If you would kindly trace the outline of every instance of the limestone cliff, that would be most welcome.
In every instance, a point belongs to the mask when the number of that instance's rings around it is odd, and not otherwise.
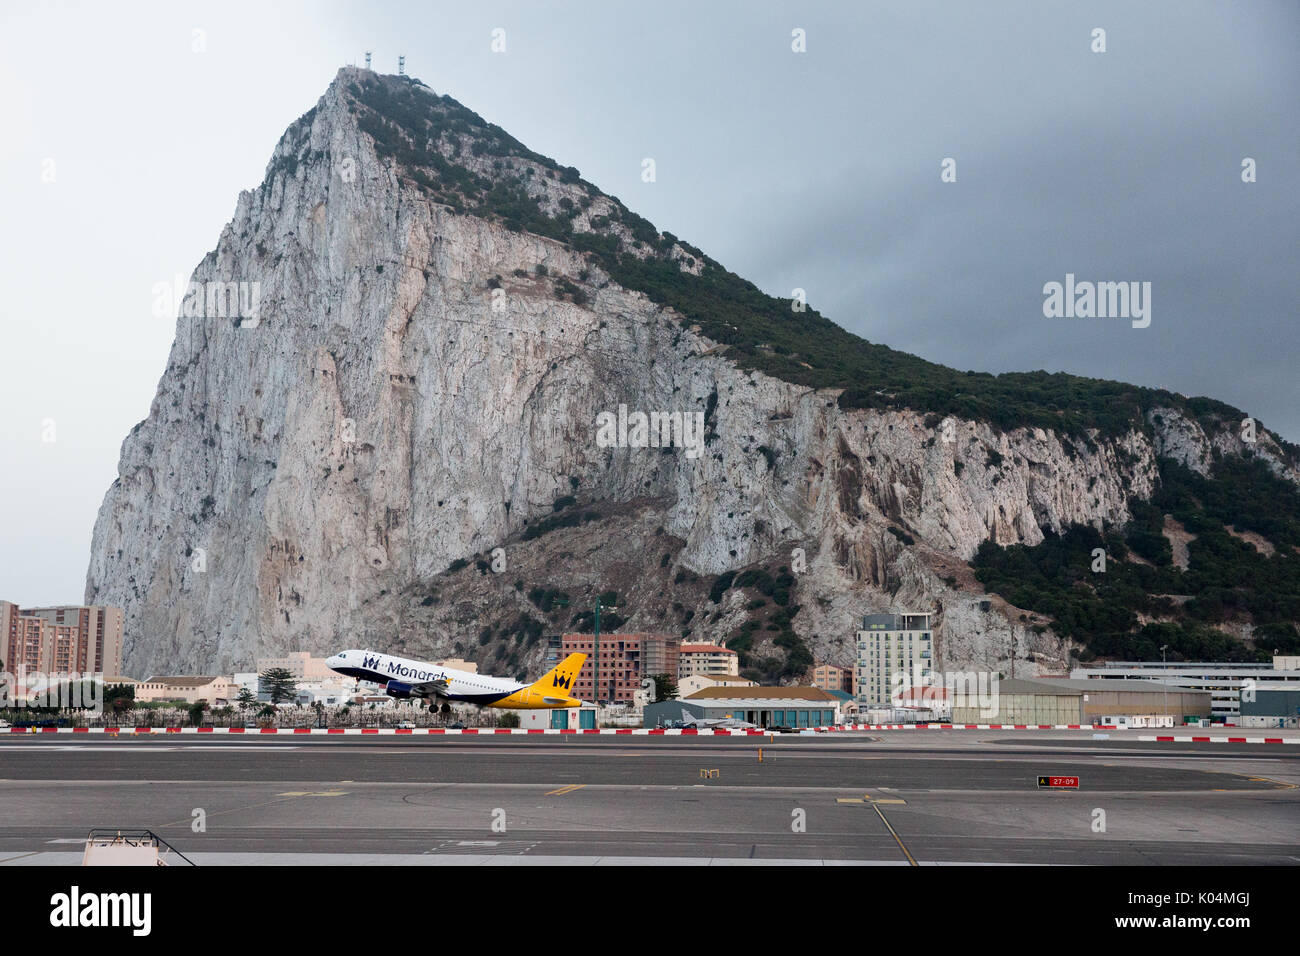
[[[512,672],[537,668],[546,645],[598,591],[617,590],[624,630],[690,632],[694,639],[731,638],[754,610],[740,589],[709,597],[713,575],[750,566],[793,567],[793,628],[817,655],[849,664],[855,620],[866,611],[917,609],[939,613],[940,667],[998,667],[1015,643],[1019,673],[1064,668],[1067,648],[1032,616],[982,594],[966,564],[982,541],[1037,543],[1046,529],[1126,521],[1128,497],[1151,495],[1158,453],[1203,466],[1213,452],[1239,451],[1240,440],[1170,407],[1123,435],[1070,436],[1036,427],[1009,429],[921,409],[842,408],[836,390],[795,384],[739,365],[677,313],[618,283],[583,248],[439,201],[403,157],[375,148],[384,124],[357,94],[375,83],[442,102],[422,85],[348,68],[280,141],[260,187],[239,197],[234,217],[192,277],[198,291],[178,306],[175,340],[148,416],[128,436],[94,530],[86,600],[126,608],[126,671],[137,676],[249,669],[257,655],[369,646],[434,656],[459,653]],[[640,251],[636,223],[617,222],[619,204],[523,150],[479,150],[480,135],[451,123],[428,178],[444,182],[463,174],[497,182],[504,168],[546,215],[566,215],[575,232],[615,236]],[[708,439],[697,459],[678,448],[599,447],[595,418],[618,407],[702,414]],[[702,263],[690,248],[656,234],[653,245],[685,272],[698,273]],[[245,283],[245,307],[220,309],[209,293],[219,283]],[[1266,433],[1258,450],[1294,480],[1294,471]],[[530,591],[564,591],[571,603],[546,609]]]

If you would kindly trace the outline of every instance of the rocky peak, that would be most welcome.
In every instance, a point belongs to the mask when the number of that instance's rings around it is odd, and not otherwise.
[[[175,341],[148,417],[124,440],[119,472],[95,523],[86,600],[126,607],[126,669],[133,674],[244,670],[259,656],[360,644],[424,656],[465,655],[502,674],[537,669],[549,636],[582,625],[581,612],[597,593],[616,589],[627,628],[732,642],[769,679],[796,678],[812,655],[849,665],[856,620],[874,610],[930,610],[938,615],[940,666],[998,668],[1016,648],[1019,674],[1065,667],[1068,648],[1044,618],[983,595],[967,564],[983,542],[1033,545],[1073,525],[1112,526],[1130,520],[1129,501],[1154,493],[1162,454],[1202,463],[1242,450],[1231,436],[1237,411],[1214,403],[1197,414],[1178,396],[1064,376],[966,375],[857,339],[816,313],[770,297],[580,178],[419,81],[347,67],[277,144],[260,187],[240,195],[235,214],[179,304]],[[697,416],[703,424],[702,451],[597,441],[597,421],[620,411]],[[1294,483],[1295,453],[1264,430],[1255,450]],[[220,288],[248,290],[232,308]],[[752,585],[733,586],[724,576],[740,570]]]

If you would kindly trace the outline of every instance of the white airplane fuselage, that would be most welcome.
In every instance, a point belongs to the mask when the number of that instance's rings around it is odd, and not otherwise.
[[[337,673],[379,685],[389,695],[400,699],[415,698],[435,698],[501,708],[544,709],[580,706],[582,702],[570,696],[570,690],[586,655],[572,654],[536,682],[527,685],[516,680],[467,672],[435,664],[402,658],[370,650],[350,649],[328,658],[326,664]]]

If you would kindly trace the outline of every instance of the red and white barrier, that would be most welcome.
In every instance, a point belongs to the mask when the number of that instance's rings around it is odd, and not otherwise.
[[[250,737],[320,735],[572,735],[587,734],[657,736],[770,736],[777,732],[757,729],[627,728],[574,729],[531,728],[302,728],[174,727],[159,728],[139,727],[62,728],[50,727],[29,728],[9,727],[10,734],[98,734],[116,737],[142,735],[197,734],[224,734]],[[856,724],[802,728],[815,733],[857,731],[934,730],[990,730],[1013,731],[1048,730],[1110,731],[1116,728],[1097,728],[1085,725],[928,724]],[[1133,739],[1144,742],[1192,742],[1300,744],[1300,738],[1190,735],[1140,735]]]
[[[1300,744],[1300,738],[1262,737],[1246,737],[1242,736],[1222,737],[1183,735],[1139,735],[1136,740],[1147,742],[1185,742],[1208,743],[1239,743]]]

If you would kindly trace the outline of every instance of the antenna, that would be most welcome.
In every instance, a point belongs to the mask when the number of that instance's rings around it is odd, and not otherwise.
[[[367,70],[371,70],[371,52],[366,50],[365,55],[365,67]]]
[[[404,75],[404,65],[405,59],[404,55],[400,55],[398,67],[399,67],[399,75]]]

